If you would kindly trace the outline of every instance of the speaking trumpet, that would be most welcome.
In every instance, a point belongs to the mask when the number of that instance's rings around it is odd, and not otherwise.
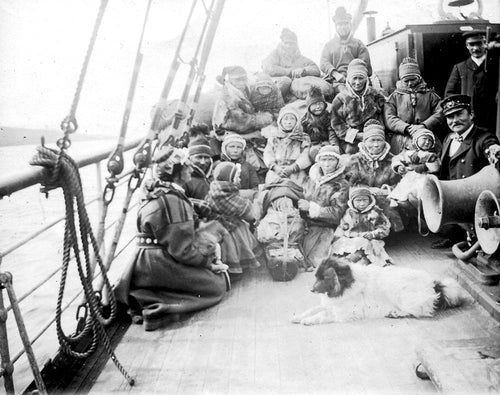
[[[478,197],[475,208],[475,220],[474,222],[476,235],[482,250],[487,254],[492,254],[499,250],[500,242],[500,204],[498,198],[498,194],[496,195],[489,190],[485,190]]]
[[[430,231],[436,233],[446,224],[474,223],[475,205],[480,194],[485,190],[490,190],[494,196],[500,196],[500,174],[494,165],[488,165],[472,176],[463,179],[446,181],[440,180],[435,175],[428,175],[424,182],[421,195],[422,206],[425,220]]]

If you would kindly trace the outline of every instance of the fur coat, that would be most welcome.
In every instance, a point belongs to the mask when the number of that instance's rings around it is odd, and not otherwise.
[[[378,119],[383,125],[383,111],[385,100],[384,96],[380,93],[367,85],[365,89],[360,95],[354,92],[350,85],[346,83],[346,89],[338,94],[333,101],[331,111],[331,125],[335,133],[341,142],[341,146],[345,153],[351,154],[357,152],[357,143],[360,141],[354,132],[362,132],[365,123],[370,119]]]
[[[345,177],[351,186],[360,185],[364,185],[377,189],[373,192],[376,196],[377,204],[384,212],[386,216],[390,219],[393,231],[401,231],[404,227],[401,217],[397,209],[389,206],[390,202],[387,198],[388,190],[394,188],[401,178],[401,176],[392,170],[392,161],[393,155],[389,152],[390,146],[386,142],[386,147],[382,153],[375,159],[368,153],[363,143],[359,143],[360,151],[356,154],[352,155],[346,166]],[[388,189],[384,185],[389,187]]]
[[[439,105],[440,97],[423,82],[413,89],[408,88],[401,80],[396,83],[396,90],[389,97],[384,107],[384,118],[386,127],[392,134],[390,141],[392,153],[396,154],[400,153],[403,149],[411,149],[412,137],[407,130],[408,125],[423,125],[427,129],[436,132],[443,123],[444,119]]]

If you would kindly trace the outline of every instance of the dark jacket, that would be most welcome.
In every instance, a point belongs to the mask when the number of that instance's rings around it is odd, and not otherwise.
[[[498,77],[499,71],[498,52],[492,56],[488,56],[487,61],[487,73],[484,72],[484,62],[479,66],[470,58],[460,63],[454,65],[445,89],[445,97],[454,94],[464,94],[472,97],[472,106],[475,116],[475,123],[480,127],[487,128],[490,132],[495,132],[496,113],[497,111],[496,97],[498,88]]]
[[[193,170],[190,181],[184,185],[185,192],[188,197],[197,199],[204,200],[209,190],[210,186],[210,181],[207,175],[197,166],[193,165]],[[211,174],[211,170],[207,173]]]
[[[494,144],[498,144],[498,140],[495,135],[491,134],[485,129],[474,126],[471,131],[464,140],[456,153],[450,158],[448,154],[453,134],[451,132],[445,139],[441,159],[442,163],[441,170],[439,174],[439,178],[445,180],[455,180],[465,178],[473,175],[489,164],[487,156],[485,152],[487,148]]]

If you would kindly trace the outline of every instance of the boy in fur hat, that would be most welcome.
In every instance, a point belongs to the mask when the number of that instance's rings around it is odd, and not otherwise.
[[[431,131],[424,128],[420,128],[413,134],[413,149],[403,151],[392,158],[392,167],[394,171],[403,176],[403,177],[392,192],[388,196],[388,198],[397,201],[393,203],[408,201],[409,200],[412,205],[417,207],[418,199],[426,174],[434,174],[439,172],[441,164],[439,155],[435,150],[435,139],[434,135]]]
[[[310,157],[311,161],[314,161],[319,150],[324,146],[330,145],[339,147],[339,140],[331,126],[330,119],[330,114],[327,109],[327,104],[320,88],[316,87],[312,87],[307,95],[306,106],[307,110],[301,120],[303,131],[308,134],[311,140]]]
[[[222,223],[229,233],[223,239],[221,244],[222,260],[229,267],[228,271],[234,281],[239,278],[243,272],[243,267],[259,267],[260,265],[253,250],[258,250],[259,245],[255,237],[250,230],[249,224],[253,224],[256,219],[251,202],[241,196],[239,191],[241,168],[240,164],[236,164],[229,162],[221,162],[214,170],[214,180],[211,184],[207,199],[213,214],[213,218]]]
[[[428,87],[422,77],[416,60],[412,58],[406,57],[402,61],[399,67],[399,76],[400,80],[396,82],[396,90],[390,95],[388,100],[384,107],[384,119],[388,130],[393,133],[390,141],[392,154],[398,154],[403,150],[412,149],[412,137],[420,128],[424,128],[433,131],[434,133],[438,132],[443,123],[443,118],[439,104],[440,98],[432,89]]]
[[[309,136],[303,132],[299,116],[297,111],[293,106],[287,105],[280,112],[278,119],[275,135],[269,138],[265,147],[263,159],[269,170],[266,176],[266,185],[278,181],[283,178],[288,178],[301,187],[307,176],[306,170],[311,164],[309,156],[310,140]]]
[[[259,186],[259,179],[256,170],[249,164],[245,161],[244,152],[246,145],[246,140],[239,135],[232,133],[224,136],[221,149],[221,160],[237,164],[239,164],[241,168],[240,181],[240,189],[244,190],[255,189]]]
[[[301,216],[306,220],[307,230],[303,243],[303,250],[307,263],[313,266],[319,265],[328,255],[328,251],[334,239],[334,232],[346,210],[349,190],[349,185],[343,174],[345,167],[341,162],[338,146],[323,146],[315,157],[316,162],[309,171],[309,179],[305,188],[304,199],[298,199],[298,207],[301,212]]]
[[[354,59],[349,64],[347,71],[347,77],[346,88],[335,97],[332,103],[331,118],[331,123],[332,127],[340,141],[341,147],[344,153],[353,154],[358,151],[357,143],[363,140],[363,127],[368,120],[373,119],[383,122],[383,108],[385,103],[385,99],[383,95],[368,85],[368,69],[366,63],[359,59]]]
[[[350,188],[349,195],[348,207],[334,235],[339,238],[333,243],[330,252],[332,255],[345,256],[354,263],[371,264],[382,266],[392,265],[392,261],[385,250],[383,238],[389,235],[391,225],[389,220],[382,211],[376,204],[375,196],[371,193],[370,188],[362,186],[359,186]]]

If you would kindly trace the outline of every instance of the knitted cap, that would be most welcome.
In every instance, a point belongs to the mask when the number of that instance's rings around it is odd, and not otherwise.
[[[369,188],[364,186],[358,186],[354,187],[351,187],[349,191],[349,200],[351,201],[355,198],[360,196],[364,196],[371,197],[373,196]]]
[[[244,138],[237,134],[233,133],[229,133],[224,136],[224,137],[221,148],[222,152],[226,153],[226,146],[231,143],[240,143],[242,146],[244,150],[246,146],[246,141]]]
[[[367,140],[368,138],[376,136],[382,137],[385,141],[385,131],[384,127],[378,120],[374,119],[370,119],[364,124],[363,131],[363,142]]]
[[[366,79],[368,76],[368,69],[366,64],[363,60],[356,58],[351,61],[348,66],[347,71],[347,78],[348,80],[354,76],[357,75],[361,75],[365,77]]]
[[[399,66],[399,78],[401,79],[407,76],[421,76],[419,66],[416,60],[410,57],[405,57]]]
[[[191,156],[199,154],[205,154],[211,157],[213,154],[210,144],[207,138],[202,135],[200,135],[195,138],[190,140],[189,145],[188,143],[189,156]]]
[[[347,13],[345,8],[341,6],[336,9],[335,12],[334,17],[333,15],[332,20],[335,22],[333,23],[344,22],[350,22],[352,18],[352,16],[348,13]]]
[[[221,181],[234,182],[237,175],[241,172],[241,168],[240,164],[235,164],[231,162],[220,162],[215,168],[213,172],[213,176],[215,181]]]
[[[312,104],[320,102],[322,102],[326,104],[324,96],[320,88],[316,86],[312,86],[309,91],[306,100],[306,107],[309,108]]]
[[[412,141],[415,146],[419,147],[417,143],[419,138],[423,136],[427,136],[428,137],[432,140],[434,146],[435,142],[435,137],[432,131],[429,130],[425,128],[420,128],[415,132],[413,133],[412,137]]]
[[[318,152],[315,158],[315,161],[318,162],[321,157],[336,157],[339,161],[341,158],[340,151],[338,147],[336,146],[323,146]]]
[[[280,37],[283,42],[292,42],[297,43],[297,36],[294,32],[287,28],[283,28],[282,32]]]

